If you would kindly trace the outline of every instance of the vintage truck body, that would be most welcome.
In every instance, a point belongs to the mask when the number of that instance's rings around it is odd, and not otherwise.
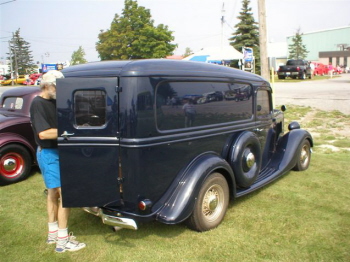
[[[190,228],[199,231],[209,230],[220,224],[226,212],[229,200],[249,193],[265,185],[292,169],[305,170],[309,165],[311,156],[312,136],[295,122],[289,125],[290,131],[285,134],[283,126],[283,111],[272,109],[271,88],[268,82],[256,75],[227,67],[196,62],[157,59],[151,60],[98,62],[70,67],[63,70],[65,78],[57,80],[58,141],[60,158],[63,201],[64,207],[86,207],[85,210],[101,217],[105,224],[127,228],[137,229],[138,223],[155,220],[167,224],[174,224],[186,221]],[[234,90],[245,90],[251,99],[239,101],[220,99],[206,103],[196,103],[203,95],[214,91],[223,95]]]

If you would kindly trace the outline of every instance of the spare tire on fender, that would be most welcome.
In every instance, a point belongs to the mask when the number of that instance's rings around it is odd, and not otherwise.
[[[228,162],[233,170],[235,176],[236,182],[239,187],[246,188],[253,184],[259,174],[261,166],[262,158],[260,141],[257,137],[253,132],[245,131],[238,135],[236,139],[234,140],[229,152]]]

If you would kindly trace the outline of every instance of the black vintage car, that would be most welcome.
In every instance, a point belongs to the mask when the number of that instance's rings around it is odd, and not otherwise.
[[[0,184],[11,184],[25,179],[30,173],[32,165],[35,164],[35,149],[36,147],[30,121],[29,111],[32,100],[40,93],[40,89],[37,87],[15,87],[5,91],[1,96],[0,103]]]
[[[311,158],[312,136],[295,122],[290,123],[288,132],[284,133],[283,110],[273,110],[270,84],[259,76],[227,67],[195,62],[162,60],[141,60],[137,61],[110,61],[84,64],[67,68],[62,71],[66,78],[57,80],[58,142],[61,164],[61,174],[63,198],[63,205],[67,207],[90,207],[84,210],[101,217],[104,224],[137,230],[138,223],[155,220],[167,224],[174,224],[186,221],[189,227],[198,231],[209,230],[219,225],[223,219],[230,200],[247,194],[269,183],[292,169],[300,171],[308,168]],[[212,92],[223,95],[213,103],[190,103],[188,99],[184,99],[174,106],[168,100],[173,97],[199,97]],[[242,89],[251,97],[238,103],[233,100],[222,99],[224,94],[237,92]]]

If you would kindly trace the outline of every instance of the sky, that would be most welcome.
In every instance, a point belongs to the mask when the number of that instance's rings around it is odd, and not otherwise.
[[[95,47],[100,31],[109,29],[115,14],[121,15],[124,5],[124,0],[4,0],[0,0],[0,61],[7,57],[8,49],[8,42],[11,38],[13,32],[20,28],[20,35],[25,41],[29,42],[35,62],[46,63],[54,63],[70,61],[73,52],[81,46],[86,53],[85,57],[89,62],[100,60],[96,51]],[[234,27],[239,21],[237,17],[242,8],[242,0],[138,0],[138,5],[149,9],[155,26],[162,24],[167,25],[169,30],[173,31],[174,43],[178,45],[173,55],[183,55],[187,46],[194,52],[206,47],[220,46],[221,40],[228,44],[228,39],[235,31]],[[350,0],[265,0],[267,33],[268,42],[285,42],[287,36],[293,36],[299,28],[304,33],[336,28],[350,26]],[[250,5],[256,22],[258,22],[258,0],[251,0]],[[225,23],[220,22],[223,14]]]

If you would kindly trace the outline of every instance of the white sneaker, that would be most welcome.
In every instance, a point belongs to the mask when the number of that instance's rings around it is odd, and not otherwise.
[[[53,244],[55,244],[57,241],[57,234],[50,234],[49,232],[46,243],[50,245]]]
[[[56,243],[56,247],[55,251],[58,253],[62,253],[66,251],[71,251],[69,252],[77,251],[81,249],[86,247],[86,245],[85,243],[81,243],[75,240],[76,238],[71,232],[69,236],[66,240],[58,240]]]

